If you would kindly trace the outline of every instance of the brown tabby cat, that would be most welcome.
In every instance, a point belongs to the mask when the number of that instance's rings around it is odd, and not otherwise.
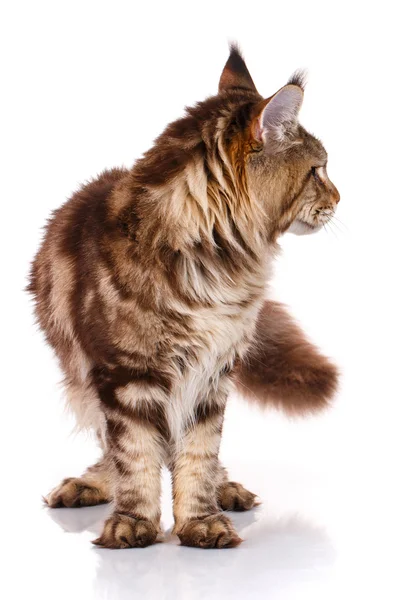
[[[79,478],[66,479],[45,498],[50,507],[79,507],[114,501],[114,511],[95,544],[109,548],[143,547],[155,542],[160,529],[160,471],[166,464],[172,473],[175,528],[182,544],[206,548],[237,546],[241,541],[223,510],[248,510],[255,505],[255,495],[230,480],[218,458],[225,406],[232,385],[264,404],[272,402],[294,412],[324,407],[336,388],[336,369],[311,345],[279,304],[264,300],[271,262],[277,251],[277,238],[289,229],[299,233],[316,231],[333,215],[340,196],[326,173],[327,155],[320,142],[298,125],[298,115],[303,99],[303,79],[297,74],[271,98],[262,99],[237,48],[233,46],[220,80],[218,94],[188,109],[184,117],[169,125],[148,152],[132,168],[107,171],[81,189],[53,215],[32,268],[29,290],[35,297],[37,318],[62,365],[68,397],[81,425],[95,429],[104,457]]]

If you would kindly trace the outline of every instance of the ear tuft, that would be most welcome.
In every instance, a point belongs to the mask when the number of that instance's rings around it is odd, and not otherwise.
[[[237,44],[232,42],[230,45],[230,55],[221,75],[219,83],[219,93],[223,92],[230,89],[239,88],[257,92],[256,88]]]
[[[306,86],[307,80],[307,71],[304,69],[298,69],[293,73],[288,82],[287,85],[294,85],[299,87],[304,91]]]

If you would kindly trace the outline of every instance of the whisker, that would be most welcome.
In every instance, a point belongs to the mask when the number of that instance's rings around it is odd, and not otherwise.
[[[348,228],[345,223],[344,223],[338,218],[336,214],[333,214],[332,217],[337,221],[347,230],[348,230]]]
[[[349,230],[347,226],[345,225],[340,221],[333,215],[332,217],[333,221],[338,229],[340,230],[344,233],[348,233]],[[344,230],[342,231],[341,228],[342,226]]]
[[[337,220],[336,216],[332,212],[324,210],[321,210],[319,214],[325,217],[329,217],[327,223],[329,223],[332,225],[343,235],[344,233],[341,228],[336,221]]]
[[[339,225],[332,219],[328,222],[332,225],[330,226],[334,226],[340,234],[344,235],[344,233],[341,229]]]
[[[336,223],[330,218],[330,219],[326,222],[332,226],[335,226],[340,232],[340,229]]]
[[[337,240],[338,238],[338,237],[336,233],[331,227],[332,223],[331,222],[327,222],[327,225],[330,226],[329,229],[335,237]]]
[[[331,230],[326,227],[326,223],[324,223],[323,226],[324,230],[329,237],[329,233],[332,233],[332,230]]]

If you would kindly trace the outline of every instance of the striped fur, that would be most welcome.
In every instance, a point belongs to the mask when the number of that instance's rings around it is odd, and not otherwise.
[[[245,363],[257,339],[263,339],[257,324],[279,236],[298,220],[317,230],[319,215],[333,210],[339,195],[327,177],[317,180],[314,169],[327,160],[322,145],[293,120],[276,125],[278,101],[264,100],[258,93],[239,52],[234,46],[221,78],[218,94],[188,109],[185,117],[169,125],[153,146],[130,170],[113,168],[81,188],[50,220],[42,245],[32,265],[29,289],[35,298],[37,319],[64,370],[67,398],[81,425],[96,430],[105,458],[78,479],[66,479],[46,498],[49,506],[79,506],[114,500],[116,508],[96,543],[109,548],[140,547],[153,543],[160,532],[160,470],[165,463],[170,468],[173,480],[175,530],[183,544],[204,547],[233,547],[241,541],[221,509],[246,510],[254,505],[255,496],[236,483],[229,482],[218,456],[225,407],[230,388],[241,379],[248,385],[248,376],[237,367]],[[291,102],[304,92],[293,79],[282,96]],[[284,118],[295,113],[287,108]]]

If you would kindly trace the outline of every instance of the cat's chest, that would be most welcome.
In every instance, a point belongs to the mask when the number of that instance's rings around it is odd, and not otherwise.
[[[200,311],[193,317],[194,331],[200,348],[206,350],[208,354],[222,361],[230,359],[232,354],[240,352],[241,347],[247,340],[251,338],[258,312],[262,303],[262,296],[260,295],[245,307],[216,307]]]
[[[231,360],[233,355],[241,354],[244,347],[252,337],[258,313],[264,300],[266,286],[270,277],[270,260],[265,260],[258,270],[227,287],[222,286],[219,291],[220,295],[216,301],[200,308],[192,314],[191,324],[194,335],[193,342],[198,344],[199,352],[202,348],[218,361]]]
[[[193,329],[190,341],[179,348],[179,354],[187,359],[180,374],[177,378],[173,396],[173,402],[168,405],[168,419],[172,436],[178,440],[185,424],[194,418],[196,407],[203,402],[221,402],[220,394],[230,389],[231,383],[225,376],[222,390],[220,389],[221,377],[232,368],[237,357],[244,354],[252,338],[259,309],[263,300],[261,298],[240,311],[217,310],[205,309],[197,311],[192,317],[192,323]]]

